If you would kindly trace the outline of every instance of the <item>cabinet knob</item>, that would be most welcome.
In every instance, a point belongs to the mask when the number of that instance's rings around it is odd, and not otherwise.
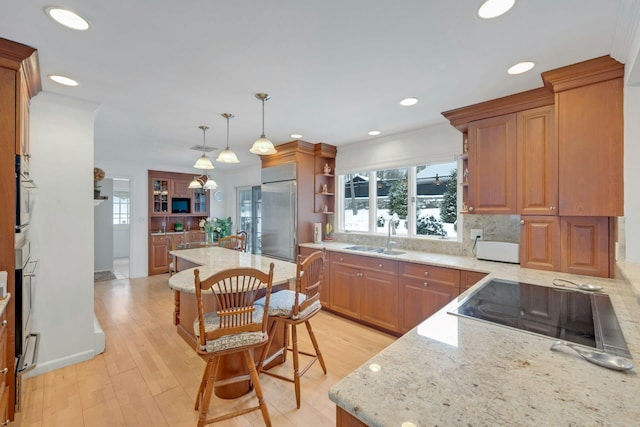
[[[2,326],[8,325],[6,324],[8,323],[6,319],[4,320],[0,323],[1,327]]]
[[[340,260],[342,263],[344,260],[344,258],[341,257]]]
[[[470,206],[468,209],[469,212],[473,212],[474,210],[474,208]]]
[[[521,225],[524,225],[525,223],[525,221],[521,219],[520,222]]]
[[[553,211],[557,208],[554,206],[550,206],[549,209],[551,211]]]
[[[0,423],[1,426],[8,426],[10,421],[9,419],[5,420],[4,422]]]
[[[429,283],[427,282],[423,282],[423,286],[427,287],[428,285],[429,287]]]
[[[425,271],[424,274],[426,276],[430,275],[429,274],[429,271]]]
[[[0,370],[0,375],[2,375],[8,373],[8,369],[6,366],[4,369]]]
[[[379,269],[380,268],[383,268],[383,264],[379,263],[381,264],[378,264]]]

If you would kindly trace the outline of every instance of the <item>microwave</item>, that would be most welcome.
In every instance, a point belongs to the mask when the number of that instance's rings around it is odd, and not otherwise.
[[[29,175],[28,164],[28,160],[17,154],[15,164],[16,205],[15,233],[19,233],[26,229],[29,223],[32,206],[32,190],[37,188],[34,182]]]

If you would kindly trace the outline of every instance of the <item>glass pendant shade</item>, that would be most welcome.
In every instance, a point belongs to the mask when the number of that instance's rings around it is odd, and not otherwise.
[[[197,169],[207,170],[214,169],[214,167],[210,159],[209,159],[203,154],[200,158],[199,157],[193,166],[193,167]]]
[[[190,189],[198,189],[203,188],[201,183],[199,182],[197,178],[194,178],[190,183],[188,187]]]
[[[277,151],[270,140],[263,134],[262,134],[260,138],[255,141],[250,151],[251,153],[261,155],[273,154],[277,153]]]
[[[218,157],[217,157],[216,161],[226,163],[239,163],[239,161],[235,153],[229,149],[227,147],[225,150],[221,151]]]
[[[263,93],[259,93],[254,96],[258,99],[262,101],[262,133],[260,137],[255,141],[253,145],[249,151],[254,154],[261,155],[275,154],[277,151],[274,146],[272,142],[266,137],[264,130],[264,102],[270,98],[268,94]]]
[[[211,161],[206,156],[206,131],[209,127],[202,125],[198,127],[203,131],[203,153],[201,157],[194,163],[193,167],[197,169],[206,170],[214,169],[215,168]]]
[[[214,179],[208,178],[203,187],[206,190],[212,190],[217,188],[218,187],[216,182],[213,180]]]
[[[218,157],[217,157],[216,161],[224,163],[240,163],[236,155],[233,151],[229,149],[229,120],[235,116],[229,113],[222,113],[222,117],[226,118],[227,122],[227,138],[226,143],[227,141],[226,148],[220,152]]]

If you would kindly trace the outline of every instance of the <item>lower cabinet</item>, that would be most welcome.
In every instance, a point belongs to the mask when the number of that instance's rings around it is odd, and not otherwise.
[[[400,332],[404,333],[416,326],[459,295],[460,283],[460,270],[454,269],[409,263],[400,263],[401,303],[402,310]]]
[[[330,278],[330,309],[334,311],[352,318],[357,319],[393,332],[397,332],[399,318],[397,261],[379,258],[339,253],[331,253],[330,257],[331,269]]]
[[[487,273],[478,272],[465,270],[460,270],[460,294],[461,294],[474,285],[479,281],[485,277]]]
[[[7,315],[5,310],[0,317],[0,425],[8,425],[9,421],[9,394],[10,396],[9,381],[12,376],[9,367],[9,363],[13,363],[13,354],[8,345]]]
[[[166,235],[152,235],[150,239],[150,243],[149,275],[165,273],[169,272],[168,249]]]

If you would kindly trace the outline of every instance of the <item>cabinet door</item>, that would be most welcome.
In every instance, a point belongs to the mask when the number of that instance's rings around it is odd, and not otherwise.
[[[559,216],[623,216],[623,85],[622,78],[619,78],[556,93],[557,109],[559,156]]]
[[[172,193],[172,197],[178,197],[185,198],[190,197],[190,192],[189,188],[190,181],[188,180],[176,179],[171,180]]]
[[[192,208],[192,213],[197,214],[206,214],[208,211],[208,201],[209,199],[205,190],[203,189],[193,189]]]
[[[331,280],[330,273],[331,272],[330,265],[330,254],[327,252],[325,256],[325,259],[323,271],[323,279],[320,290],[320,301],[322,306],[326,307],[330,307],[330,284]],[[312,253],[317,251],[317,249],[304,247],[299,247],[299,252],[303,257],[307,257]]]
[[[168,247],[166,238],[163,234],[162,236],[152,236],[151,249],[150,266],[150,270],[149,274],[156,274],[165,273],[169,271],[168,251]]]
[[[558,165],[557,161],[558,151],[554,119],[554,106],[550,105],[517,113],[517,186],[518,212],[524,215],[557,215],[558,195]]]
[[[469,155],[469,212],[480,214],[516,214],[516,122],[516,113],[470,122],[468,129]]]
[[[169,187],[170,179],[158,178],[156,179],[152,179],[150,183],[151,189],[150,188],[151,202],[151,210],[152,214],[163,213],[165,214],[169,212],[169,207],[168,203],[169,199]]]
[[[413,328],[450,302],[458,295],[458,287],[433,281],[427,278],[421,279],[411,277],[401,276],[402,309],[400,331],[405,332]]]
[[[574,274],[580,274],[593,276],[608,277],[613,276],[613,253],[608,249],[613,247],[610,221],[609,217],[562,217],[561,224],[562,271]]]
[[[356,319],[360,319],[360,291],[359,287],[360,281],[360,270],[356,268],[344,265],[338,262],[332,262],[331,268],[330,293],[330,308],[335,311]]]
[[[391,331],[398,331],[398,316],[399,312],[398,299],[398,282],[397,275],[384,272],[370,271],[360,272],[361,276],[360,311],[360,319]]]
[[[529,268],[554,271],[559,271],[561,267],[560,224],[560,218],[548,216],[521,216],[520,253],[520,266],[524,268]]]
[[[462,293],[474,285],[488,274],[486,273],[464,270],[460,270],[460,293]]]

